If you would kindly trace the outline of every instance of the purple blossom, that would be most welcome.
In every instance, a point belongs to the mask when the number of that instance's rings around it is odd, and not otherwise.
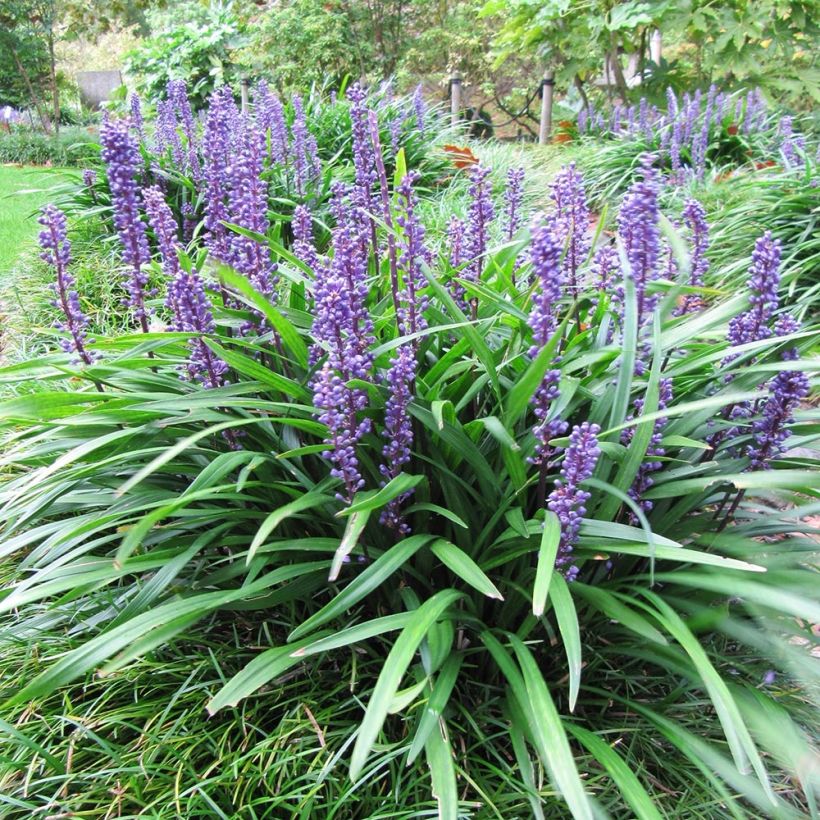
[[[388,126],[391,140],[391,150],[394,157],[399,153],[402,130],[407,117],[406,112],[400,112],[397,116],[391,119]]]
[[[693,287],[703,287],[705,283],[705,276],[709,268],[709,261],[706,254],[710,244],[709,231],[705,210],[701,203],[691,198],[686,201],[683,211],[683,222],[689,232],[690,246],[690,270],[689,285]],[[700,309],[705,305],[702,295],[695,293],[690,293],[685,295],[683,302],[677,313],[681,315]]]
[[[129,95],[129,103],[131,119],[131,124],[140,144],[146,145],[146,141],[144,125],[144,120],[141,108],[141,102],[140,98],[135,92]]]
[[[311,212],[306,205],[301,204],[295,207],[292,223],[292,227],[294,235],[293,251],[295,256],[307,265],[314,273],[320,265],[313,234],[313,225]]]
[[[525,171],[523,167],[509,169],[506,176],[507,184],[504,194],[503,234],[506,239],[512,240],[519,229],[522,221],[523,193],[523,186],[525,175]]]
[[[211,309],[202,280],[195,270],[185,271],[180,264],[178,254],[177,226],[171,210],[158,187],[151,187],[144,190],[144,197],[147,214],[157,240],[163,271],[170,280],[165,304],[173,313],[172,329],[178,332],[209,334],[214,332],[215,326]],[[201,338],[197,337],[189,341],[190,356],[186,366],[188,379],[201,382],[206,388],[220,387],[224,382],[224,375],[229,368],[207,346]]]
[[[665,455],[665,449],[661,444],[664,429],[668,422],[668,417],[662,417],[655,420],[653,427],[653,432],[645,455],[655,460],[644,460],[640,466],[628,494],[640,507],[646,513],[650,512],[653,507],[653,502],[644,498],[644,494],[650,489],[654,482],[650,475],[662,468],[663,462],[656,460]],[[672,379],[662,379],[659,383],[658,410],[663,410],[669,407],[672,401]],[[634,436],[635,428],[631,427],[624,430],[621,435],[621,443],[628,447]],[[640,418],[643,412],[644,404],[644,399],[636,399],[633,404],[635,413],[629,419]],[[632,524],[637,523],[637,518],[631,511],[628,518]]]
[[[425,123],[426,107],[423,95],[422,83],[419,83],[415,90],[413,97],[413,104],[416,120],[416,124],[419,131],[423,136],[425,132]]]
[[[268,199],[267,184],[262,178],[263,166],[264,136],[245,119],[241,132],[236,138],[232,162],[228,170],[229,189],[228,194],[230,221],[241,227],[266,236],[269,226],[267,214]],[[271,260],[267,243],[234,232],[230,237],[231,265],[246,276],[257,291],[269,298],[274,298],[274,289],[279,279],[275,276],[277,267]]]
[[[556,236],[566,251],[563,262],[563,271],[569,282],[573,298],[578,295],[578,271],[589,250],[591,242],[589,234],[589,213],[582,177],[576,168],[575,163],[571,163],[559,172],[552,185],[551,197],[556,207]]]
[[[344,483],[344,492],[336,494],[339,500],[351,503],[356,492],[363,487],[365,483],[359,470],[359,464],[356,452],[356,446],[361,437],[369,430],[368,419],[357,424],[353,392],[334,371],[328,360],[319,372],[314,384],[314,403],[319,421],[327,426],[328,434],[324,441],[328,448],[321,455],[332,463],[331,475]]]
[[[379,470],[388,482],[399,475],[403,466],[410,462],[413,439],[412,421],[407,410],[413,396],[412,391],[416,365],[413,346],[405,343],[399,347],[388,371],[386,382],[389,392],[385,408],[385,426],[382,434],[388,440],[382,451],[384,461]],[[381,513],[380,522],[402,534],[408,534],[410,530],[401,513],[401,506],[412,493],[412,491],[393,498]]]
[[[68,270],[71,257],[71,244],[67,237],[67,227],[65,214],[53,205],[49,204],[43,207],[38,222],[43,228],[39,235],[39,243],[42,250],[41,258],[55,269],[56,282],[51,286],[56,298],[55,304],[62,312],[64,320],[58,323],[57,327],[68,334],[69,338],[61,340],[60,345],[65,352],[75,354],[78,360],[88,365],[92,364],[95,357],[87,349],[88,341],[86,331],[88,320],[82,311],[77,291],[73,287],[75,280]]]
[[[367,94],[358,83],[354,83],[347,91],[347,96],[350,103],[350,109],[355,188],[353,197],[355,206],[367,215],[374,211],[373,190],[377,174],[374,161],[372,140],[370,135],[366,102]],[[371,231],[375,239],[375,224],[371,222]]]
[[[399,292],[400,309],[397,318],[400,327],[404,327],[407,333],[414,333],[426,328],[427,324],[424,316],[429,304],[429,298],[419,292],[427,285],[422,269],[422,264],[431,264],[431,255],[425,244],[425,230],[415,211],[417,199],[412,186],[419,176],[417,171],[411,171],[405,175],[396,191],[398,214],[396,220],[402,232],[399,242],[399,254],[398,263],[400,268],[402,288]],[[414,349],[417,342],[413,341]]]
[[[561,526],[561,534],[556,562],[556,567],[565,567],[565,574],[568,580],[574,580],[578,573],[578,568],[571,564],[571,554],[578,536],[582,519],[586,512],[585,505],[591,494],[580,487],[581,483],[592,476],[600,454],[597,438],[600,429],[598,425],[584,422],[580,425],[573,427],[560,472],[562,478],[555,480],[555,487],[549,494],[546,504],[547,508],[556,514]]]
[[[790,168],[802,167],[805,162],[804,155],[806,148],[805,138],[801,135],[794,133],[793,126],[793,118],[787,115],[782,117],[778,125],[778,135],[780,139],[780,150],[786,166]]]
[[[231,149],[232,129],[236,116],[236,106],[229,88],[225,85],[211,93],[203,138],[203,153],[204,161],[203,176],[205,184],[204,198],[205,210],[206,245],[210,253],[218,260],[225,263],[230,262],[230,244],[227,230],[223,223],[229,220],[227,198],[229,185],[228,170],[233,154]]]
[[[528,458],[529,463],[540,466],[546,465],[550,457],[552,451],[549,443],[551,439],[563,435],[566,431],[568,424],[560,419],[548,419],[552,404],[559,396],[560,370],[553,369],[546,372],[540,386],[531,399],[534,415],[537,421],[533,428],[533,433],[536,439],[536,446],[533,457]]]
[[[186,82],[182,80],[171,80],[168,84],[167,90],[169,101],[173,105],[175,114],[181,126],[186,139],[185,152],[185,163],[184,167],[196,184],[201,179],[202,173],[198,152],[195,120],[188,96]]]
[[[778,337],[787,336],[796,333],[800,330],[800,323],[790,314],[782,314],[776,321],[774,327],[774,334]],[[797,360],[799,356],[798,348],[788,348],[782,352],[781,357],[784,360]]]
[[[97,179],[97,172],[93,169],[83,169],[82,175],[83,185],[87,188],[93,188],[96,183]]]
[[[628,275],[633,279],[636,293],[639,328],[647,321],[658,302],[658,295],[647,295],[647,284],[658,277],[657,267],[660,255],[660,242],[658,194],[659,190],[657,174],[653,167],[653,158],[646,154],[641,158],[642,178],[634,183],[624,197],[618,217],[618,229],[625,246],[629,267]]]
[[[185,158],[179,132],[174,106],[172,100],[164,100],[157,103],[157,114],[155,126],[155,154],[165,155],[170,148],[173,165],[178,168],[184,168]]]
[[[747,311],[733,318],[729,324],[728,339],[731,345],[736,346],[771,337],[771,330],[769,324],[773,311],[779,306],[777,293],[780,280],[780,242],[773,239],[771,232],[767,232],[755,242],[748,286],[751,292],[749,297],[750,307]]]
[[[487,250],[489,235],[489,227],[494,217],[494,208],[491,196],[489,177],[491,169],[480,164],[472,165],[470,173],[471,183],[469,191],[470,197],[466,224],[465,243],[466,256],[469,261],[462,274],[463,278],[476,283],[480,282],[484,266],[484,260]],[[473,318],[475,318],[477,307],[477,300],[473,299],[471,302]]]
[[[529,350],[529,355],[534,358],[548,342],[556,327],[556,318],[555,313],[557,302],[561,298],[564,274],[560,264],[561,248],[550,226],[542,219],[533,226],[530,252],[534,276],[536,281],[536,290],[534,294],[528,323],[533,333],[533,344]]]
[[[144,332],[148,332],[148,313],[145,302],[148,279],[142,267],[150,261],[150,251],[145,226],[140,217],[140,198],[137,176],[141,163],[138,147],[131,137],[127,121],[116,121],[105,119],[101,126],[100,133],[102,148],[101,156],[106,165],[114,215],[113,220],[121,243],[123,260],[128,267],[128,277],[126,285],[129,296],[126,304],[132,308]]]
[[[283,105],[278,96],[270,90],[265,80],[260,80],[254,91],[255,117],[258,125],[269,140],[269,156],[272,163],[283,165],[287,163],[289,140]]]
[[[760,417],[752,426],[753,442],[748,446],[747,454],[751,460],[749,470],[762,470],[771,469],[770,461],[778,457],[785,449],[784,444],[790,435],[786,427],[794,421],[793,414],[801,402],[809,393],[809,380],[805,373],[799,371],[785,370],[778,373],[769,383],[769,395]]]
[[[294,119],[291,130],[293,139],[292,141],[293,167],[297,194],[301,197],[305,196],[308,186],[317,179],[319,172],[316,140],[308,129],[302,100],[299,95],[294,95],[292,99],[294,114]]]

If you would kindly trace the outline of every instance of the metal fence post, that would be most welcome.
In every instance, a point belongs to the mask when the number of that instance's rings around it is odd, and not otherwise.
[[[538,144],[545,144],[550,138],[552,127],[552,118],[553,98],[555,81],[553,71],[547,70],[544,74],[541,85],[541,111]]]
[[[249,80],[243,77],[240,81],[241,103],[241,111],[243,114],[247,113],[249,106]]]
[[[462,77],[457,73],[453,73],[450,78],[451,121],[451,126],[456,126],[459,122],[461,106],[462,84]]]

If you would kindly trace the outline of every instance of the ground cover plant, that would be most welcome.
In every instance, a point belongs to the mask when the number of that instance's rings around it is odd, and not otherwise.
[[[664,214],[667,177],[660,156],[644,151],[623,195],[591,214],[583,175],[570,163],[557,174],[533,214],[522,170],[510,166],[499,185],[484,162],[467,163],[453,179],[433,141],[414,155],[392,133],[379,102],[354,85],[347,91],[340,149],[326,156],[298,109],[282,131],[275,97],[244,116],[227,90],[214,93],[203,127],[187,121],[183,88],[176,86],[166,143],[153,153],[137,119],[104,122],[100,165],[63,204],[119,256],[125,330],[110,335],[91,332],[85,295],[76,284],[66,215],[54,205],[42,210],[41,246],[53,276],[62,350],[5,367],[0,378],[13,395],[0,404],[5,442],[2,477],[4,657],[14,671],[4,683],[1,728],[11,742],[0,774],[9,817],[44,811],[136,816],[519,817],[679,816],[683,804],[693,817],[798,817],[816,813],[817,774],[811,736],[818,687],[807,644],[817,623],[814,443],[818,430],[810,383],[817,333],[806,290],[782,301],[781,244],[764,229],[743,252],[745,288],[722,290],[714,277],[715,233],[700,202],[687,196],[680,212]],[[425,136],[426,114],[408,106],[409,141]]]

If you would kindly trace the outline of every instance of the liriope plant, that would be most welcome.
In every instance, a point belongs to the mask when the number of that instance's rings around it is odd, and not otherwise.
[[[603,213],[593,231],[579,171],[570,166],[555,179],[548,212],[523,220],[518,174],[499,203],[486,167],[472,167],[467,210],[455,215],[439,248],[419,218],[415,177],[399,158],[391,186],[376,116],[353,88],[353,184],[334,183],[330,208],[334,224],[326,243],[308,206],[299,206],[288,223],[269,214],[256,122],[224,118],[221,134],[239,153],[230,164],[214,163],[207,210],[224,216],[202,224],[203,243],[182,244],[161,188],[140,185],[135,139],[126,127],[110,122],[102,134],[134,334],[92,339],[72,280],[65,220],[54,207],[41,215],[43,255],[54,268],[66,352],[0,370],[3,383],[37,379],[41,389],[0,403],[4,434],[1,555],[17,566],[0,599],[12,636],[37,637],[41,617],[14,619],[32,604],[47,604],[49,630],[66,629],[79,644],[4,698],[8,716],[94,673],[107,677],[173,642],[182,644],[216,613],[270,620],[276,639],[201,702],[212,715],[265,695],[268,684],[350,662],[362,719],[331,759],[354,793],[371,790],[397,755],[408,765],[429,771],[429,801],[443,819],[493,811],[491,792],[511,787],[534,817],[675,816],[675,801],[651,745],[710,783],[724,817],[797,816],[815,808],[816,774],[784,755],[778,737],[786,726],[802,756],[811,754],[808,734],[752,675],[729,668],[720,647],[746,645],[812,699],[811,661],[788,640],[818,620],[807,516],[817,511],[811,445],[818,418],[807,402],[815,328],[800,326],[779,304],[779,245],[767,234],[753,248],[747,291],[728,294],[705,289],[698,278],[708,246],[695,202],[683,235],[661,214],[653,158],[646,157],[613,222]],[[159,265],[168,282],[162,305],[146,286],[145,266]],[[681,715],[692,708],[710,715],[696,732]],[[470,776],[470,760],[481,760],[483,783]],[[518,773],[504,780],[496,758]],[[168,324],[155,330],[154,308]]]

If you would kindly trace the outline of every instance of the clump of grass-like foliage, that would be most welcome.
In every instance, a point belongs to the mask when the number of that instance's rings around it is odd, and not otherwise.
[[[561,173],[545,216],[523,219],[518,175],[500,197],[480,164],[469,170],[471,192],[444,242],[422,232],[412,174],[398,151],[392,182],[381,166],[380,122],[362,102],[353,112],[353,162],[322,226],[307,202],[227,200],[228,219],[199,225],[188,240],[150,179],[150,155],[113,202],[119,239],[127,243],[151,226],[152,271],[170,295],[143,290],[127,257],[133,331],[91,338],[72,286],[60,212],[44,212],[44,248],[56,271],[67,349],[0,370],[5,386],[37,379],[41,390],[0,402],[5,451],[2,460],[3,655],[17,670],[4,681],[1,731],[11,740],[0,773],[7,811],[160,816],[537,817],[668,816],[798,817],[816,811],[817,773],[809,764],[817,677],[803,644],[820,618],[816,601],[814,516],[817,414],[804,399],[816,328],[779,307],[776,243],[766,236],[754,248],[751,289],[727,297],[703,286],[696,202],[679,232],[661,218],[651,162],[595,231],[587,219],[582,179],[572,167]],[[133,156],[126,128],[113,125],[106,136],[110,164],[121,173]],[[139,332],[139,311],[154,306],[171,322],[169,330]],[[230,125],[235,146],[248,146],[258,121]],[[235,191],[258,180],[239,167],[223,179]],[[199,188],[204,209],[221,205]]]

